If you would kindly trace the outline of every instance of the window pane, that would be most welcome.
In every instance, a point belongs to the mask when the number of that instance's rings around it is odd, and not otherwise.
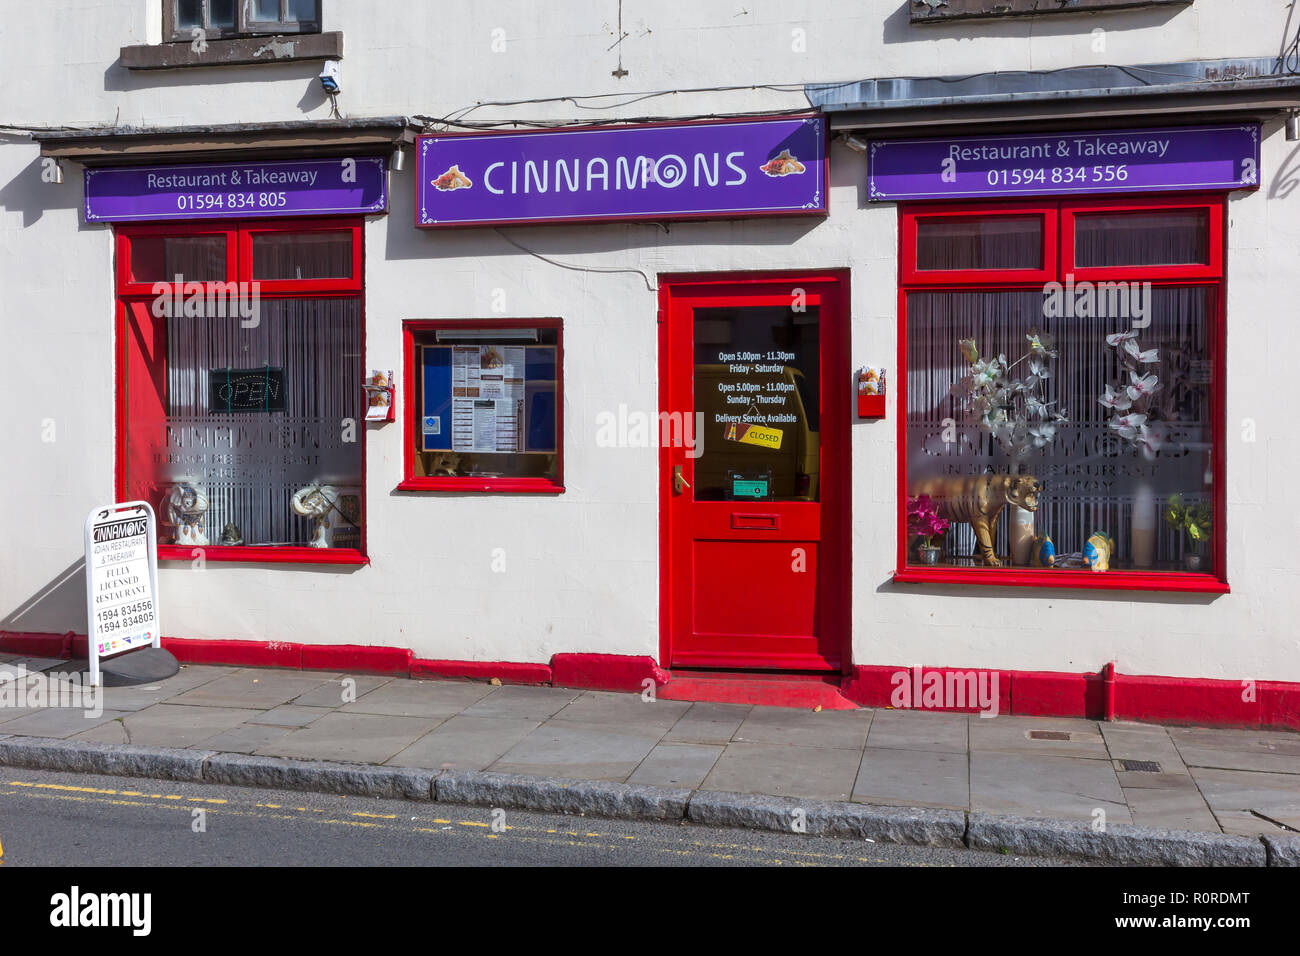
[[[279,21],[280,0],[255,0],[254,19],[261,21]]]
[[[916,259],[918,271],[986,270],[999,269],[1041,269],[1043,265],[1043,220],[1036,216],[975,218],[938,217],[918,220]]]
[[[295,279],[350,278],[352,274],[352,231],[292,234],[280,233],[254,233],[252,237],[253,265],[253,279]]]
[[[319,0],[290,0],[288,20],[306,23],[318,23],[320,19],[319,10]]]
[[[176,28],[186,30],[202,26],[202,0],[176,0]]]
[[[989,554],[1004,565],[1026,565],[1045,552],[1036,535],[1050,536],[1057,566],[1080,568],[1110,541],[1109,569],[1183,570],[1199,558],[1199,570],[1209,571],[1215,529],[1210,514],[1213,498],[1210,338],[1212,291],[1202,288],[1162,288],[1146,291],[1136,283],[1120,285],[1125,294],[1095,304],[1089,317],[1060,317],[1038,292],[909,293],[907,301],[907,474],[913,533],[908,535],[909,563],[922,561],[917,547],[927,535],[942,549],[936,561],[946,567],[981,567]]]
[[[209,26],[232,31],[235,27],[235,0],[208,0],[210,14]]]
[[[163,236],[146,236],[132,239],[130,245],[130,270],[132,282],[176,282],[178,274],[185,281],[223,281],[227,279],[226,236],[175,237]]]
[[[444,330],[421,337],[415,358],[418,376],[419,413],[413,438],[418,453],[415,474],[423,477],[506,478],[544,478],[558,481],[559,377],[558,332],[554,329],[523,328],[502,330]]]
[[[694,413],[703,413],[703,432],[696,449],[700,453],[694,464],[694,499],[698,501],[749,500],[815,501],[819,499],[819,309],[813,306],[799,313],[787,307],[697,308],[694,314]]]
[[[1205,208],[1156,212],[1089,214],[1076,216],[1076,267],[1152,265],[1205,264],[1209,262],[1209,212]]]
[[[128,346],[136,355],[128,358],[128,485],[132,495],[151,501],[158,509],[161,543],[201,546],[222,544],[360,547],[362,442],[349,440],[345,420],[362,421],[363,409],[360,305],[357,299],[260,300],[257,325],[248,326],[239,310],[226,308],[214,315],[151,318],[149,306],[132,306]],[[165,365],[156,361],[158,351],[166,356]]]

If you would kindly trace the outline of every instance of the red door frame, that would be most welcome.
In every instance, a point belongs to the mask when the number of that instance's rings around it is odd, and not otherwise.
[[[1212,572],[1111,570],[1100,575],[1088,570],[1001,568],[929,568],[909,564],[905,503],[907,499],[907,299],[910,292],[1042,290],[1041,281],[1014,281],[1008,272],[971,270],[942,273],[945,282],[922,285],[914,282],[916,219],[937,216],[1004,215],[1010,207],[1006,203],[977,201],[899,204],[897,383],[897,565],[892,579],[897,582],[1133,590],[1221,594],[1230,592],[1227,574],[1226,441],[1226,321],[1228,220],[1225,194],[1188,193],[1163,196],[1100,197],[1095,199],[1047,197],[1014,205],[1021,214],[1039,208],[1048,213],[1045,221],[1062,231],[1059,243],[1044,235],[1045,247],[1056,255],[1044,265],[1059,280],[1071,273],[1076,281],[1145,281],[1156,287],[1204,287],[1211,290],[1209,357],[1213,371],[1210,392],[1213,471],[1214,531]],[[1188,265],[1076,268],[1074,262],[1074,223],[1080,214],[1200,208],[1208,210],[1208,263]]]
[[[732,304],[745,305],[749,296],[770,295],[779,289],[803,288],[817,293],[831,306],[832,322],[823,324],[820,331],[822,404],[819,449],[823,488],[832,487],[832,496],[821,495],[822,522],[819,568],[819,633],[832,636],[827,643],[838,650],[838,660],[827,660],[815,655],[768,655],[761,659],[737,655],[711,661],[692,660],[689,666],[763,670],[848,671],[852,661],[852,627],[850,434],[854,393],[849,365],[850,319],[850,273],[846,268],[805,272],[781,271],[660,275],[659,280],[659,410],[669,410],[672,359],[669,335],[669,308],[674,299],[707,294],[727,296]],[[665,447],[661,441],[659,457],[660,534],[659,569],[660,663],[667,668],[673,662],[672,637],[674,622],[685,610],[675,602],[671,571],[675,546],[679,551],[686,541],[674,541],[669,513],[672,497],[671,467],[684,458],[684,449]]]

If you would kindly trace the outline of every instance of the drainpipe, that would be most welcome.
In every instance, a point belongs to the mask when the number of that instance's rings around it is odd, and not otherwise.
[[[1103,680],[1103,692],[1104,720],[1109,721],[1115,720],[1115,664],[1112,660],[1104,666],[1102,674]]]

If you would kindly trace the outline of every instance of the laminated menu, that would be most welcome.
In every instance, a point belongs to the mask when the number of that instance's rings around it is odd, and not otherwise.
[[[452,350],[452,403],[451,418],[452,450],[459,452],[513,453],[521,450],[525,385],[525,348],[493,344],[457,346]]]

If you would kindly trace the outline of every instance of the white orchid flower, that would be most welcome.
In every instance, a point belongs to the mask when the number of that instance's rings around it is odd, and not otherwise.
[[[1106,336],[1106,340],[1107,344],[1114,347],[1118,347],[1130,340],[1136,339],[1137,335],[1136,331],[1130,330],[1124,332],[1111,334]]]
[[[1148,415],[1135,413],[1123,416],[1117,416],[1111,419],[1109,426],[1127,440],[1132,440],[1137,438],[1141,427],[1146,423]]]
[[[1143,376],[1134,372],[1130,372],[1131,383],[1126,389],[1127,396],[1134,401],[1154,395],[1161,387],[1157,376],[1153,374]]]
[[[1125,352],[1135,360],[1141,363],[1150,364],[1155,363],[1159,361],[1159,349],[1153,349],[1145,351],[1141,350],[1135,339],[1126,339],[1123,343],[1123,348]]]
[[[1105,394],[1098,399],[1099,403],[1105,407],[1113,410],[1122,411],[1128,410],[1132,406],[1132,401],[1125,391],[1116,391],[1111,384],[1107,384]]]
[[[1144,458],[1148,461],[1154,461],[1164,441],[1164,429],[1158,425],[1148,426],[1144,424],[1139,426],[1137,439],[1139,448]]]
[[[1043,423],[1043,424],[1031,427],[1028,430],[1033,439],[1034,447],[1041,448],[1054,442],[1056,431],[1056,425],[1049,423]]]

